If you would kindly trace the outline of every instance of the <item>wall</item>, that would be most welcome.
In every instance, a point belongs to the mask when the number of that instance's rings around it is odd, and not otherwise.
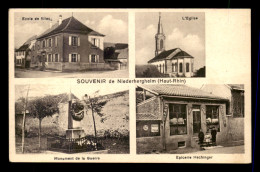
[[[102,111],[106,120],[103,122],[101,122],[101,117],[95,114],[96,127],[98,135],[101,136],[104,134],[105,130],[119,131],[122,135],[128,135],[129,129],[129,94],[128,90],[123,92],[117,93],[110,95],[107,103],[104,107]],[[51,117],[47,117],[42,120],[42,135],[49,134],[53,135],[57,134],[60,135],[64,135],[68,127],[68,103],[60,103],[59,106],[60,113],[56,114]],[[84,116],[83,120],[78,123],[84,130],[87,135],[94,135],[93,120],[91,110],[84,110]],[[30,135],[38,135],[38,131],[39,121],[37,118],[33,118],[27,115],[26,126],[26,131],[30,133]],[[21,129],[22,121],[22,115],[16,115],[16,128]]]
[[[92,54],[99,55],[99,63],[104,63],[104,54],[102,49],[98,48],[92,46],[91,42],[89,42],[89,36],[84,34],[74,34],[64,33],[63,39],[64,39],[63,45],[64,49],[64,62],[69,62],[69,54],[73,53],[77,53],[80,54],[80,62],[87,63],[89,63],[89,55]],[[69,45],[69,37],[71,36],[79,36],[80,38],[80,44],[79,46],[75,46]]]
[[[150,153],[152,151],[159,151],[163,149],[162,141],[162,137],[160,136],[157,136],[153,137],[144,137],[136,138],[137,143],[136,144],[137,149],[137,153]]]
[[[156,66],[158,70],[160,73],[165,73],[165,65],[165,61],[158,61],[156,62],[152,62],[151,64]],[[160,69],[160,64],[161,66],[161,72]],[[164,68],[163,70],[163,66],[164,64]],[[159,67],[157,67],[157,66],[158,66]],[[164,72],[163,72],[163,71],[164,71]]]
[[[137,151],[139,153],[143,153],[150,152],[155,150],[157,151],[161,151],[163,148],[162,139],[162,135],[163,127],[161,122],[160,129],[160,136],[148,137],[142,137],[136,138],[137,143],[136,141]],[[160,98],[158,97],[153,97],[149,99],[148,99],[145,101],[138,104],[136,108],[136,113],[151,113],[154,115],[158,116],[159,119],[161,119],[161,115]]]

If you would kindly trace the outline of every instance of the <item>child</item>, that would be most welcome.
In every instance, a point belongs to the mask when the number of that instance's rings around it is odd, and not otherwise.
[[[205,136],[205,141],[207,145],[208,147],[210,143],[211,136],[209,132],[207,132]]]

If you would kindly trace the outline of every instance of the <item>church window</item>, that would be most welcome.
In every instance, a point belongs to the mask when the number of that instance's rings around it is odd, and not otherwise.
[[[189,72],[189,63],[186,63],[186,72]]]
[[[163,40],[161,38],[160,43],[160,49],[163,49]]]
[[[183,72],[182,69],[182,63],[180,63],[179,66],[179,72],[182,73]]]
[[[164,72],[164,63],[163,65],[163,74]]]

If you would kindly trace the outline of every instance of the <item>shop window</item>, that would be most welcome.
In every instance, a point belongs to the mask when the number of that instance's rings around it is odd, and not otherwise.
[[[210,128],[211,130],[214,126],[215,128],[218,132],[220,131],[219,122],[219,110],[218,106],[206,106],[206,119],[207,131],[210,131]]]
[[[187,120],[186,105],[184,104],[169,104],[169,110],[170,128],[170,135],[182,135],[187,134]]]
[[[147,137],[160,136],[160,121],[138,121],[136,125],[137,135],[137,137]]]

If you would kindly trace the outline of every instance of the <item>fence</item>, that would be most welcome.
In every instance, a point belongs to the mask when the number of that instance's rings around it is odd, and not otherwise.
[[[47,137],[47,150],[62,152],[69,153],[86,152],[91,151],[104,150],[104,148],[102,144],[102,140],[98,138],[96,138],[89,136],[87,136],[85,137],[73,139],[68,139],[61,137]]]

